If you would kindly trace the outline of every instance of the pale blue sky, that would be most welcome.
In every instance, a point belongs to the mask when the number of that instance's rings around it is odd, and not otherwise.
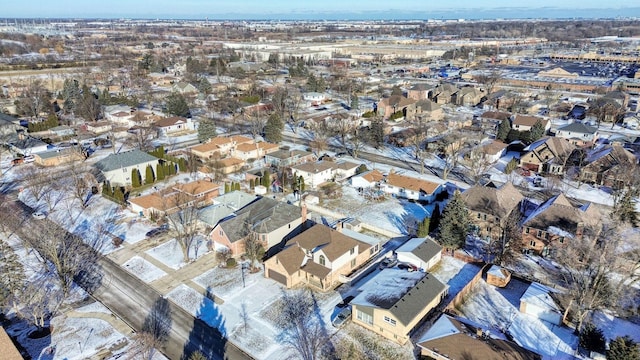
[[[558,17],[639,16],[640,2],[636,0],[613,0],[609,1],[597,0],[539,0],[535,1],[509,0],[459,0],[451,1],[407,0],[401,1],[377,0],[243,0],[88,0],[0,0],[0,17],[73,17],[106,18],[121,17],[144,18],[254,18],[322,18],[328,16],[335,18],[366,18],[369,13],[375,18],[412,18],[438,18],[448,14],[468,14],[467,18],[480,17],[493,17],[502,13],[507,17],[518,17],[517,14],[524,14],[524,17]],[[608,9],[607,12],[593,11],[596,9]]]

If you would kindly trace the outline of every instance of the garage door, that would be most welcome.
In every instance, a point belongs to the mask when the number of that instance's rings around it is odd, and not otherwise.
[[[272,279],[281,283],[286,286],[287,284],[287,280],[286,276],[271,269],[269,269],[268,273],[268,277]]]

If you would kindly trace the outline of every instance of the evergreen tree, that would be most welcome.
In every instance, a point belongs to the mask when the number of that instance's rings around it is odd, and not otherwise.
[[[436,203],[433,211],[430,218],[429,229],[429,233],[431,233],[435,231],[439,225],[440,223],[441,215],[439,205],[440,204]]]
[[[106,181],[103,183],[102,192],[103,196],[109,197],[113,197],[113,190],[108,181]]]
[[[124,199],[125,197],[121,187],[119,187],[119,186],[115,188],[113,198],[120,204],[124,204]],[[138,174],[139,176],[139,173]]]
[[[0,237],[0,274],[3,274],[0,278],[0,309],[3,309],[11,303],[12,298],[14,298],[23,287],[25,279],[22,264],[12,248]]]
[[[282,140],[282,133],[284,129],[284,123],[278,114],[274,112],[269,117],[265,126],[264,131],[264,137],[266,141],[273,143],[280,143]]]
[[[378,149],[383,146],[384,142],[384,126],[382,118],[377,118],[371,121],[371,127],[369,133],[369,140],[371,145]]]
[[[249,187],[250,189],[254,189],[254,179],[249,179]]]
[[[225,182],[224,186],[224,190],[225,194],[230,192],[231,191],[230,188],[230,184]]]
[[[240,183],[236,183],[235,186],[234,190],[238,190],[237,191],[241,190],[241,186]]]
[[[350,105],[351,109],[358,109],[359,107],[359,99],[357,95],[355,93],[351,95],[351,103]]]
[[[429,217],[425,217],[422,222],[418,225],[417,233],[417,237],[425,237],[429,235],[430,222],[430,218]]]
[[[618,190],[622,194],[615,197],[618,199],[614,203],[613,210],[610,215],[613,218],[632,225],[634,227],[638,227],[639,223],[638,213],[636,210],[636,204],[639,191],[633,188],[628,188],[626,189]]]
[[[145,178],[145,184],[151,184],[155,182],[155,179],[153,170],[151,166],[152,165],[148,165],[146,169]]]
[[[268,189],[270,188],[271,182],[271,175],[269,171],[270,170],[265,170],[263,174],[263,176],[261,180],[261,185],[266,187]]]
[[[299,187],[300,187],[299,191],[302,192],[304,192],[306,187],[305,184],[304,178],[303,176],[299,176],[298,179]]]
[[[603,332],[592,323],[588,322],[583,328],[580,334],[579,339],[579,343],[580,347],[589,351],[594,351],[600,353],[604,353],[606,341]]]
[[[197,85],[197,89],[201,92],[205,94],[209,94],[211,92],[212,88],[211,84],[210,83],[205,76],[201,77]]]
[[[156,172],[157,180],[160,181],[164,180],[165,179],[164,168],[159,162],[156,166]]]
[[[511,124],[509,119],[504,119],[500,124],[497,131],[496,137],[497,139],[502,141],[506,141],[510,131],[511,131]]]
[[[182,172],[186,172],[187,170],[187,163],[185,159],[183,158],[179,158],[178,161],[178,166],[180,171]]]
[[[198,139],[200,142],[204,142],[216,136],[217,135],[215,122],[211,119],[202,119],[198,126]]]
[[[368,171],[368,169],[366,165],[365,164],[361,164],[356,170],[356,174],[360,174]]]
[[[505,172],[506,174],[510,174],[517,168],[518,164],[516,159],[514,158],[513,158],[506,164],[505,168]]]
[[[442,215],[440,226],[440,240],[443,246],[454,249],[458,249],[463,247],[465,243],[469,228],[468,212],[460,192],[457,190],[452,199],[446,207]]]
[[[609,345],[609,349],[606,355],[607,360],[640,360],[640,349],[637,343],[635,343],[628,335],[623,337],[618,337],[611,341]]]
[[[139,171],[137,170],[139,169],[134,168],[131,172],[131,176],[132,186],[133,188],[137,188],[141,186],[141,176]]]
[[[166,108],[168,113],[174,115],[178,116],[185,117],[189,116],[190,112],[189,107],[183,95],[174,91],[173,93],[166,97]]]
[[[202,352],[198,351],[196,351],[189,356],[188,360],[206,360],[208,359]]]
[[[530,132],[530,141],[533,142],[541,138],[545,135],[546,130],[542,121],[538,120],[537,120],[535,124],[531,127]]]

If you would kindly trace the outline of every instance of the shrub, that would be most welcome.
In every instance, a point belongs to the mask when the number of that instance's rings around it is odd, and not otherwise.
[[[232,268],[236,266],[237,264],[236,260],[234,258],[230,258],[226,260],[226,267],[228,268]]]

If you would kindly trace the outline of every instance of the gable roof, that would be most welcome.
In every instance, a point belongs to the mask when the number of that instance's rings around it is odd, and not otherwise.
[[[356,175],[355,177],[360,177],[369,182],[369,183],[373,183],[381,181],[384,177],[384,175],[379,171],[375,169],[370,171]]]
[[[301,210],[299,207],[281,202],[270,198],[262,197],[257,200],[250,203],[236,212],[236,216],[223,222],[219,223],[231,243],[244,239],[247,235],[247,223],[251,230],[261,234],[269,233],[297,219],[301,219]]]
[[[490,142],[482,146],[482,150],[485,154],[490,155],[495,155],[501,152],[509,146],[505,143],[501,141],[497,140],[491,140]]]
[[[477,185],[468,189],[461,194],[466,205],[469,210],[480,212],[502,218],[506,217],[525,197],[515,188],[511,182],[507,182],[499,188]]]
[[[569,201],[564,194],[560,194],[552,197],[542,204],[523,221],[523,226],[547,231],[561,235],[569,235],[574,236],[578,229],[579,224],[584,224],[594,226],[600,221],[600,215],[596,209],[588,203],[578,208],[573,206]]]
[[[429,262],[433,258],[442,251],[442,247],[429,237],[423,238],[414,238],[408,241],[397,249],[396,250],[397,253],[404,252],[409,252],[425,262]]]
[[[489,119],[502,120],[509,119],[511,115],[511,114],[507,112],[491,111],[485,111],[481,116],[482,118]]]
[[[597,149],[589,154],[585,160],[585,161],[589,163],[585,168],[592,171],[604,171],[618,165],[631,166],[636,165],[638,161],[635,155],[620,145],[609,145]]]
[[[557,130],[559,131],[563,131],[579,133],[588,134],[594,134],[597,132],[597,128],[582,123],[574,122],[558,128]]]
[[[478,326],[465,319],[459,318],[454,318],[447,315],[442,315],[417,342],[417,345],[422,348],[431,350],[452,359],[464,359],[473,353],[472,357],[485,360],[503,360],[507,359],[516,360],[540,360],[541,356],[529,350],[523,348],[513,342],[494,337],[493,332],[488,336],[477,336],[478,331],[488,333]]]
[[[541,122],[543,126],[546,126],[549,121],[549,120],[541,118],[534,116],[525,115],[517,114],[514,118],[512,124],[515,125],[529,126],[533,126],[539,121]]]
[[[317,174],[326,170],[334,168],[335,163],[321,160],[316,162],[309,162],[297,165],[292,167],[292,169],[309,173],[313,174]]]
[[[386,183],[390,185],[418,192],[423,192],[429,195],[433,194],[441,185],[437,183],[402,175],[390,171],[386,179]]]
[[[564,139],[555,137],[544,137],[532,143],[523,150],[526,151],[533,151],[536,155],[545,149],[549,149],[555,157],[566,157],[570,155],[577,147]]]
[[[105,158],[99,161],[94,165],[103,172],[106,172],[149,162],[158,160],[158,158],[136,149],[114,154],[111,154]]]
[[[420,108],[422,111],[429,112],[437,110],[441,108],[442,108],[442,106],[428,99],[425,99],[421,100],[416,103],[416,107]]]
[[[153,124],[156,127],[166,127],[175,125],[179,123],[186,123],[187,119],[183,117],[175,116],[171,117],[169,117],[163,118],[157,121]]]
[[[266,155],[267,156],[274,158],[280,159],[282,160],[297,157],[302,157],[310,155],[313,153],[301,150],[279,150],[277,151],[276,151]]]

